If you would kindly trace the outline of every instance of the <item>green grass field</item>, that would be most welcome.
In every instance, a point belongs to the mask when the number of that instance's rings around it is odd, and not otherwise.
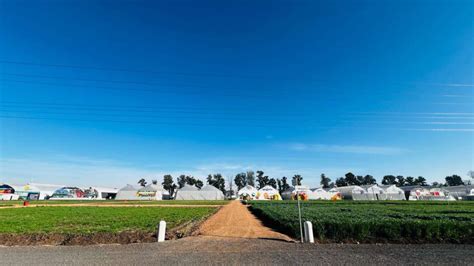
[[[337,202],[321,201],[302,202],[302,213],[303,221],[312,221],[315,239],[331,242],[337,241],[383,242],[405,243],[403,242],[434,242],[474,243],[474,202],[436,202],[432,201],[402,202],[389,201],[375,202],[363,202],[341,201]],[[254,201],[250,202],[252,211],[270,225],[276,229],[297,238],[300,236],[297,203],[293,201],[269,202]]]
[[[131,207],[121,207],[117,208],[111,207],[38,207],[34,208],[12,208],[0,209],[0,234],[7,233],[19,234],[42,233],[89,234],[101,232],[114,233],[130,230],[138,230],[148,232],[155,232],[158,222],[164,219],[167,223],[167,228],[172,228],[188,221],[197,221],[202,219],[215,212],[216,208],[212,207],[190,208],[154,207],[143,207],[139,208]]]
[[[38,201],[30,201],[30,205],[34,205],[38,204],[45,205],[45,204],[50,205],[73,204],[115,204],[122,205],[126,204],[155,205],[224,205],[230,202],[229,201],[223,200],[175,200],[145,201],[147,200],[139,201],[141,200],[135,201],[113,200],[42,200]],[[0,201],[0,206],[6,206],[23,205],[23,201]]]

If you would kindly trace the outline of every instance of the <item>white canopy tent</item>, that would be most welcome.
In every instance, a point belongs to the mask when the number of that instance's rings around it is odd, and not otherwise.
[[[256,197],[257,200],[281,200],[281,197],[277,189],[274,188],[268,185],[258,190]]]
[[[240,189],[237,194],[239,199],[251,199],[249,200],[255,199],[258,192],[258,190],[252,186],[248,185],[246,185],[246,186]]]

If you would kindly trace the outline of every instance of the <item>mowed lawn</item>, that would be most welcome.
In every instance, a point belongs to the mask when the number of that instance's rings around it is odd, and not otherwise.
[[[158,200],[160,201],[150,200],[40,200],[38,201],[29,201],[29,205],[53,205],[76,204],[85,204],[98,205],[103,204],[110,205],[108,204],[127,205],[217,205],[215,206],[228,204],[229,201],[225,200]],[[15,201],[0,201],[0,206],[8,206],[23,205],[23,201],[19,200]]]
[[[171,228],[190,221],[198,221],[210,215],[215,212],[217,208],[213,207],[185,208],[163,207],[142,207],[138,208],[134,207],[74,207],[59,206],[55,207],[15,208],[8,208],[0,209],[0,234],[9,233],[19,234],[40,233],[65,233],[90,234],[99,232],[116,233],[129,230],[151,232],[155,232],[158,224],[162,220],[167,221],[167,228]]]
[[[443,202],[425,201],[407,202],[399,201],[364,202],[342,201],[337,202],[323,201],[312,201],[302,203],[302,215],[303,221],[312,221],[315,239],[322,241],[329,241],[390,242],[398,243],[409,242],[413,243],[424,242],[436,243],[441,242],[474,243],[474,202]],[[253,212],[271,226],[291,236],[299,238],[300,234],[297,203],[293,201],[269,202],[254,201],[250,203]]]

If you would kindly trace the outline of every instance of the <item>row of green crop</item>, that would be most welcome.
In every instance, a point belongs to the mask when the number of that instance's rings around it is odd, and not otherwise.
[[[403,203],[397,204],[391,204],[357,203],[348,202],[344,203],[302,203],[302,213],[303,221],[312,221],[315,238],[321,241],[344,241],[375,242],[441,242],[474,243],[474,205],[470,203],[464,204],[407,204]],[[253,212],[271,226],[298,239],[300,234],[297,205],[293,202],[280,203],[270,202],[251,202],[251,208]]]

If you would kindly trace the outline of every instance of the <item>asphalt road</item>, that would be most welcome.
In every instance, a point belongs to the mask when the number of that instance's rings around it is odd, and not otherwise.
[[[440,265],[438,264],[473,265],[474,261],[474,246],[470,245],[394,245],[388,244],[378,245],[324,244],[320,245],[291,243],[282,241],[259,239],[225,238],[199,236],[161,243],[156,243],[121,245],[84,246],[42,246],[20,247],[0,247],[0,264],[9,265],[145,265],[207,264],[240,265],[244,264],[313,265],[332,265],[349,264],[354,265],[376,264],[380,265],[409,264]]]

